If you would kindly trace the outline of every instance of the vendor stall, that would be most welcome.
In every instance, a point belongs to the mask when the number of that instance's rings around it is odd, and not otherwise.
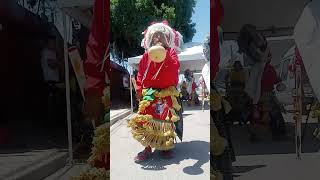
[[[260,33],[261,32],[265,37],[277,37],[290,36],[294,35],[295,42],[301,54],[302,60],[306,67],[311,84],[313,87],[314,91],[318,91],[318,79],[315,75],[318,67],[316,62],[317,52],[316,48],[318,48],[320,44],[318,43],[319,25],[319,1],[301,0],[282,0],[278,1],[274,0],[270,1],[260,1],[248,0],[235,2],[230,0],[223,0],[225,15],[222,27],[224,34],[224,40],[235,40],[239,37],[239,33],[242,27],[246,24],[254,25]],[[296,109],[300,114],[302,110],[301,103],[301,86],[299,85],[301,78],[300,63],[296,70],[296,88],[299,92],[296,91],[295,98],[297,99],[296,104]],[[301,152],[301,116],[299,115],[296,119],[296,143],[297,157],[300,158]],[[318,98],[320,93],[315,92]]]

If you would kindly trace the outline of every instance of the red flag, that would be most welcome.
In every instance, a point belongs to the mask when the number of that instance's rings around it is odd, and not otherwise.
[[[214,57],[210,58],[212,59],[210,63],[211,64],[210,71],[210,76],[212,80],[214,79],[218,70],[219,65],[220,61],[220,55],[219,42],[218,31],[217,29],[218,27],[221,23],[223,18],[224,12],[224,10],[222,4],[220,0],[212,0],[211,5],[211,11],[210,9],[211,15],[211,27],[210,27],[213,32],[211,32],[213,41],[212,42],[213,46],[211,49],[212,52],[210,53]]]
[[[109,35],[110,30],[109,27],[109,16],[110,18],[109,10],[110,4],[109,0],[95,0],[94,9],[93,19],[91,23],[91,31],[88,43],[86,48],[87,58],[84,64],[84,70],[87,78],[85,88],[86,95],[87,94],[103,95],[103,91],[105,84],[105,74],[107,73],[110,78],[110,58],[103,62],[105,56],[108,55]]]

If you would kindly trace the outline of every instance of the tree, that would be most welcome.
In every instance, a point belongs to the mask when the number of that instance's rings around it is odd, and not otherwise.
[[[151,0],[111,0],[110,7],[111,15],[110,13],[111,21],[111,38],[110,42],[111,46],[111,52],[114,58],[121,60],[125,58],[142,54],[144,50],[141,46],[141,41],[143,37],[142,33],[151,22],[156,21],[168,20],[169,24],[183,35],[185,42],[191,41],[195,33],[195,23],[192,23],[191,18],[196,2],[195,0],[159,0],[155,1]]]

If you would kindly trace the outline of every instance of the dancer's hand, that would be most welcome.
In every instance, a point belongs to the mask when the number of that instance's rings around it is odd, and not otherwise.
[[[139,102],[142,98],[142,92],[137,92],[136,94],[136,98]]]

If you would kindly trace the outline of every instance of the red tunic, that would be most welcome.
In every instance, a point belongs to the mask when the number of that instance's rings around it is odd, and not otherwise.
[[[197,85],[194,81],[192,84],[192,92],[194,92],[198,86]]]
[[[278,84],[281,80],[279,79],[275,70],[273,66],[269,63],[268,62],[265,66],[261,81],[261,91],[262,93],[267,92],[273,91],[274,87],[274,85]]]
[[[138,92],[141,93],[143,88],[156,88],[160,89],[167,88],[171,86],[177,86],[178,82],[178,77],[180,64],[178,58],[176,51],[173,49],[168,49],[167,52],[166,59],[162,62],[164,63],[156,79],[153,80],[152,78],[156,73],[160,67],[161,67],[162,63],[155,63],[150,61],[148,57],[148,53],[146,51],[143,55],[142,59],[140,60],[138,73],[137,77],[137,81],[136,83]],[[142,80],[149,63],[151,63],[149,67],[149,69],[144,80],[142,85]]]
[[[296,65],[300,65],[301,66],[302,74],[305,74],[305,68],[303,63],[302,58],[299,51],[297,47],[295,49],[295,60],[294,64],[289,65],[289,71],[294,72],[295,74],[296,69]]]
[[[222,5],[221,0],[213,0],[214,2],[214,4],[211,10],[211,18],[212,16],[211,28],[213,32],[211,32],[213,41],[213,47],[211,48],[212,52],[209,54],[213,54],[213,57],[211,61],[211,65],[210,69],[211,73],[210,72],[211,79],[214,79],[218,70],[220,59],[219,39],[217,28],[220,24],[221,24],[224,13],[224,10]]]

